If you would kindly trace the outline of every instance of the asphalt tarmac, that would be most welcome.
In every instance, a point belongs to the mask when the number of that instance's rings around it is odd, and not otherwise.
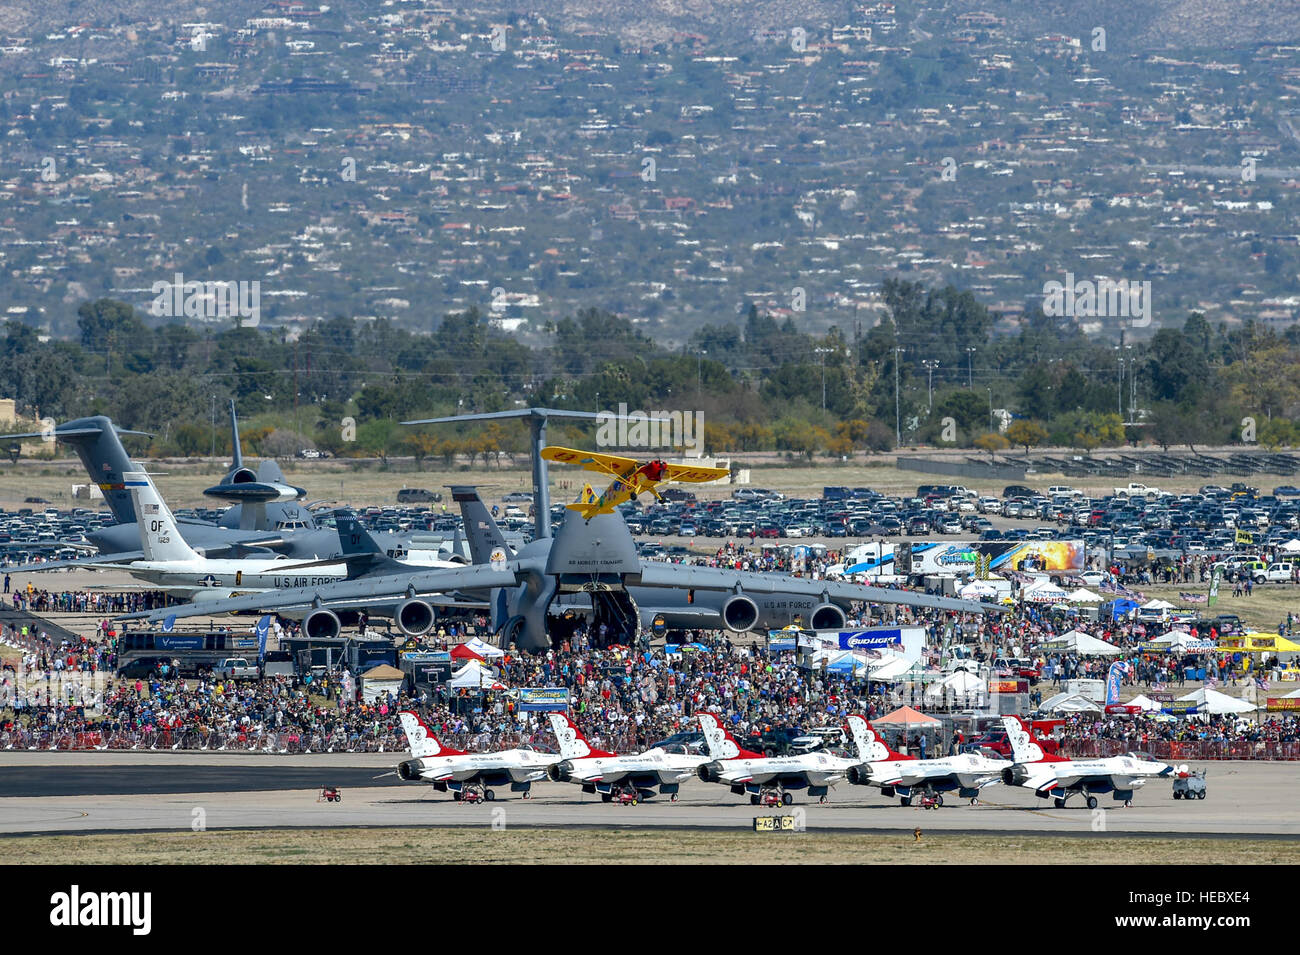
[[[937,811],[902,806],[871,788],[837,785],[824,805],[796,792],[794,807],[762,810],[721,787],[692,780],[684,783],[677,804],[661,796],[631,807],[605,802],[568,784],[538,783],[529,801],[502,789],[493,803],[465,804],[424,784],[404,783],[393,773],[402,754],[341,754],[294,757],[174,753],[0,753],[0,835],[192,829],[199,818],[206,829],[380,826],[558,827],[573,826],[750,829],[755,816],[794,812],[808,829],[874,831],[923,829],[962,832],[1080,835],[1087,833],[1275,837],[1300,839],[1300,763],[1210,762],[1206,800],[1173,800],[1168,781],[1154,781],[1138,791],[1130,809],[1104,795],[1095,813],[1076,798],[1061,810],[1027,790],[997,785],[987,788],[978,806],[953,796]],[[323,784],[341,787],[341,802],[317,802]]]

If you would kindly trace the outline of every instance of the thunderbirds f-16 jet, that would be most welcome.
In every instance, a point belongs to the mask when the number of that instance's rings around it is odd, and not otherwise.
[[[561,760],[553,762],[546,772],[552,781],[579,784],[584,792],[601,794],[603,801],[611,801],[616,790],[635,789],[639,799],[647,799],[658,793],[670,796],[671,801],[677,801],[680,783],[695,776],[696,768],[708,758],[654,748],[638,754],[618,755],[593,748],[566,714],[552,712],[548,715],[559,744]]]
[[[742,748],[713,713],[699,713],[697,717],[705,738],[705,744],[710,757],[698,767],[697,774],[702,781],[727,785],[735,795],[749,795],[751,804],[759,805],[765,792],[778,792],[782,805],[790,805],[793,801],[791,790],[806,789],[810,797],[818,797],[820,802],[826,802],[829,788],[845,778],[845,773],[858,762],[818,751],[799,755],[768,757]]]
[[[398,775],[408,781],[427,780],[440,792],[453,792],[453,800],[460,800],[467,786],[483,786],[483,798],[491,802],[496,798],[492,786],[509,786],[512,792],[520,792],[525,800],[531,797],[531,784],[547,779],[547,767],[557,762],[555,754],[524,748],[484,753],[467,753],[444,746],[418,715],[408,710],[398,713],[412,758],[399,764]]]
[[[1003,721],[1013,753],[1014,764],[1002,771],[1003,783],[1031,788],[1041,798],[1053,797],[1055,808],[1064,808],[1069,797],[1076,794],[1084,794],[1087,809],[1095,809],[1098,804],[1096,794],[1111,792],[1114,800],[1130,806],[1135,791],[1151,778],[1173,776],[1174,768],[1143,753],[1129,753],[1116,757],[1076,760],[1047,753],[1033,736],[1031,729],[1018,716],[1006,716]]]
[[[851,784],[879,786],[885,796],[898,795],[903,806],[909,806],[917,790],[938,794],[938,805],[942,805],[942,793],[956,790],[961,797],[970,799],[972,805],[977,804],[980,789],[1001,781],[1003,770],[1011,766],[1010,761],[990,758],[980,754],[966,753],[929,760],[899,754],[891,749],[862,715],[850,715],[847,721],[860,763],[848,769],[847,778]]]
[[[578,465],[586,470],[612,476],[613,480],[602,494],[597,495],[588,484],[577,502],[566,505],[567,509],[579,512],[586,521],[597,515],[611,513],[620,505],[644,493],[650,493],[657,499],[662,499],[657,489],[661,483],[672,482],[703,483],[718,480],[729,475],[729,469],[673,464],[657,459],[643,463],[631,458],[552,446],[541,449],[541,458],[546,461]]]

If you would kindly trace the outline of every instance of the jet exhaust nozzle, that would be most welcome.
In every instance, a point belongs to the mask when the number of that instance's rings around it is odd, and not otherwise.
[[[558,763],[552,764],[547,768],[547,774],[549,779],[555,782],[568,782],[572,777],[573,766],[571,761],[565,760]]]
[[[399,778],[406,781],[416,781],[420,779],[420,764],[419,760],[407,760],[399,764],[398,769]]]
[[[1003,783],[1007,785],[1022,785],[1028,778],[1028,771],[1022,764],[1014,764],[1003,769],[1001,775]]]
[[[847,778],[850,783],[854,785],[864,785],[868,784],[871,774],[871,770],[869,764],[860,764],[848,768]]]
[[[705,782],[719,782],[721,774],[721,767],[716,761],[699,765],[697,769],[697,774],[700,779]]]

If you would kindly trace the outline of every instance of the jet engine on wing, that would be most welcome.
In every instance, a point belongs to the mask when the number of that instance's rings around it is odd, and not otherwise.
[[[842,608],[833,603],[823,602],[814,607],[810,615],[809,623],[813,630],[843,630],[847,625],[847,616]]]
[[[429,632],[436,620],[436,613],[433,607],[425,601],[413,598],[409,598],[401,602],[394,611],[393,619],[400,631],[407,636],[421,636]]]
[[[739,633],[750,631],[757,625],[760,615],[759,607],[753,599],[744,594],[736,594],[726,600],[722,606],[721,611],[722,620],[727,629]]]
[[[339,616],[327,609],[316,609],[307,615],[302,621],[302,632],[305,636],[313,638],[331,638],[340,636],[342,626]]]

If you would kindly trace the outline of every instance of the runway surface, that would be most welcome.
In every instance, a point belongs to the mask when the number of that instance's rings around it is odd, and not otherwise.
[[[676,804],[661,796],[633,807],[609,804],[568,784],[538,783],[528,801],[501,789],[495,801],[470,806],[424,784],[405,783],[391,774],[402,754],[343,754],[291,757],[179,753],[158,754],[0,753],[0,835],[190,829],[199,817],[206,829],[241,828],[417,826],[751,828],[754,816],[799,812],[808,829],[877,831],[906,829],[1014,833],[1273,836],[1300,839],[1300,763],[1211,762],[1206,800],[1174,801],[1168,781],[1156,781],[1137,791],[1132,809],[1103,796],[1096,814],[1075,798],[1062,810],[1024,790],[998,785],[987,788],[979,806],[953,796],[937,811],[902,806],[873,789],[840,783],[822,805],[797,792],[793,808],[761,809],[719,786],[687,781]],[[316,796],[324,782],[342,787],[340,803],[317,803]]]

